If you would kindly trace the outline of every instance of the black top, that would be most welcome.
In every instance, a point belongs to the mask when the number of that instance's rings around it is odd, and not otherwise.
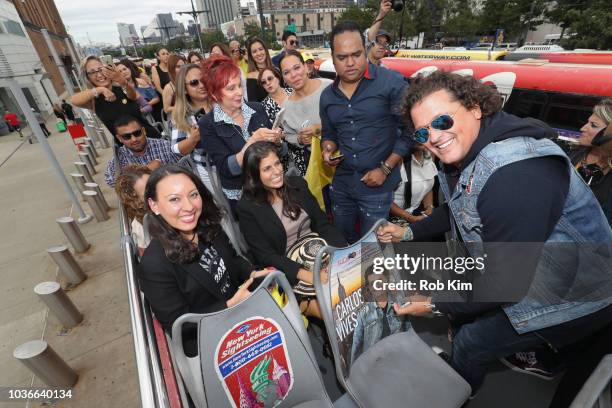
[[[122,88],[118,86],[112,86],[112,91],[116,96],[115,102],[107,102],[103,95],[99,95],[94,100],[94,110],[96,114],[113,135],[116,135],[114,123],[117,118],[123,114],[127,114],[138,119],[146,129],[147,137],[156,138],[160,137],[159,132],[147,123],[143,117],[138,102],[130,100],[124,92]]]
[[[159,65],[155,65],[155,68],[158,74],[158,75],[160,82],[160,86],[162,90],[163,90],[166,85],[170,82],[170,77],[168,72],[161,69]]]
[[[244,196],[238,201],[237,210],[240,228],[257,263],[263,267],[272,266],[284,272],[291,284],[297,283],[297,272],[303,266],[285,257],[287,241],[287,236],[281,220],[269,203],[258,204]],[[348,244],[338,229],[330,224],[325,214],[320,208],[315,198],[310,192],[305,180],[300,176],[287,177],[285,181],[292,190],[295,200],[308,215],[310,219],[310,229],[315,232],[330,245],[338,247],[344,247]]]
[[[221,310],[226,308],[226,301],[232,297],[240,284],[247,280],[253,268],[249,262],[236,254],[225,233],[220,233],[213,241],[211,246],[215,251],[206,251],[207,245],[200,245],[201,254],[205,260],[200,259],[188,264],[173,264],[166,256],[163,248],[159,240],[153,239],[145,252],[137,269],[137,273],[140,283],[140,287],[151,306],[156,317],[166,331],[171,332],[172,325],[177,318],[186,313],[207,313]]]
[[[482,225],[482,241],[491,243],[510,242],[542,243],[547,240],[561,216],[569,189],[570,176],[567,163],[561,158],[550,156],[519,161],[502,167],[490,176],[478,197],[477,208]],[[485,146],[493,142],[515,137],[547,138],[548,131],[516,117],[502,112],[484,120],[478,137],[462,164],[462,168],[470,164]],[[445,233],[451,229],[449,207],[445,204],[435,210],[431,216],[410,225],[416,241]],[[504,251],[488,254],[487,265],[487,285],[494,281],[499,288],[518,287],[516,272],[507,270],[503,265],[516,265],[511,259],[504,259]],[[497,303],[457,303],[438,303],[439,310],[455,315],[478,314],[501,305]],[[523,273],[533,273],[539,259],[541,247],[533,244],[531,252],[525,251],[521,264]],[[446,165],[443,173],[453,190],[458,179],[460,170]],[[532,282],[526,276],[521,282]]]
[[[256,78],[246,78],[246,83],[248,98],[248,102],[262,102],[268,95],[264,88],[261,86]]]
[[[200,134],[204,135],[196,147],[203,149],[216,167],[219,175],[222,187],[227,189],[238,190],[242,188],[242,177],[240,169],[236,174],[235,169],[228,164],[228,158],[234,155],[240,151],[246,142],[242,135],[242,131],[238,125],[232,125],[225,122],[214,122],[214,109],[198,121]],[[271,128],[271,124],[267,116],[263,107],[260,103],[252,103],[250,102],[246,104],[255,111],[249,122],[248,131],[250,136],[258,129],[264,127]]]

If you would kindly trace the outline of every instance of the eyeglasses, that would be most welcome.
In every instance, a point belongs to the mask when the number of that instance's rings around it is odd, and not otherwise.
[[[376,41],[376,44],[382,48],[386,48],[385,49],[389,47],[389,43],[380,41]]]
[[[86,71],[87,76],[95,76],[99,74],[103,73],[104,69],[103,67],[102,67],[95,70],[90,71]]]
[[[262,77],[261,84],[262,85],[267,85],[267,84],[272,82],[273,81],[275,77],[273,76],[269,76],[271,77],[263,78]]]
[[[196,87],[200,85],[201,83],[202,82],[198,79],[194,79],[186,83],[192,87]]]
[[[449,129],[454,126],[454,122],[453,117],[455,116],[456,112],[452,114],[444,114],[440,115],[433,119],[429,125],[420,128],[416,130],[413,134],[414,140],[420,143],[426,143],[429,138],[431,128],[444,131]]]
[[[130,133],[127,133],[119,135],[124,141],[128,141],[133,137],[138,138],[142,136],[143,132],[143,128],[141,128],[137,130]]]
[[[299,41],[295,40],[290,40],[288,43],[293,46],[297,46],[299,45]]]

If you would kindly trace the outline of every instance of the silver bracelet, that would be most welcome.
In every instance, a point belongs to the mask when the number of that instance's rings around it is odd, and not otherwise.
[[[402,241],[412,241],[414,237],[413,233],[410,227],[408,226],[407,226],[402,238]]]

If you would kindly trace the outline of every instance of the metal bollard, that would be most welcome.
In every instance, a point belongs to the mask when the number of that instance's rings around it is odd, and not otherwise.
[[[91,208],[93,213],[95,217],[98,222],[102,222],[107,220],[110,218],[106,210],[102,206],[99,201],[97,197],[97,192],[89,190],[84,190],[83,194],[86,200]]]
[[[50,311],[54,314],[65,328],[71,328],[76,326],[83,320],[83,316],[63,290],[58,282],[51,281],[39,283],[33,290],[48,307]]]
[[[110,146],[109,142],[106,136],[104,129],[103,129],[100,127],[94,127],[98,134],[100,142],[103,148],[109,148]]]
[[[85,151],[89,156],[94,166],[98,165],[99,163],[94,153],[91,145],[89,144],[84,144],[83,147]]]
[[[95,145],[94,140],[88,137],[84,138],[84,139],[91,148],[96,158],[100,156]]]
[[[85,183],[84,186],[85,186],[84,190],[88,190],[95,191],[100,202],[103,208],[107,211],[111,208],[107,202],[98,184],[96,183]]]
[[[74,162],[75,165],[78,172],[78,173],[82,174],[85,178],[86,182],[95,182],[92,175],[89,170],[86,163],[82,162]]]
[[[31,371],[43,382],[49,386],[63,388],[69,388],[75,385],[79,377],[72,368],[43,340],[34,340],[22,344],[14,349],[13,356],[27,367]]]
[[[81,194],[86,189],[85,186],[85,179],[83,175],[79,173],[70,173],[70,174],[77,189]]]
[[[83,152],[79,152],[78,155],[80,159],[80,161],[86,163],[86,165],[92,176],[96,174],[97,174],[97,172],[93,163],[91,159],[87,153]]]
[[[87,251],[91,246],[82,233],[80,229],[72,217],[63,217],[55,219],[59,225],[62,230],[76,253],[81,253]]]
[[[48,248],[47,251],[59,268],[60,271],[63,275],[71,284],[76,285],[84,281],[87,277],[70,252],[65,245],[60,245]]]

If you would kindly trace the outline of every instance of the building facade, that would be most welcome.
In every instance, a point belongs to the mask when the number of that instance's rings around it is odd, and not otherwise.
[[[68,68],[78,67],[78,61],[72,61],[70,52],[64,40],[69,37],[58,11],[53,0],[11,0],[14,6],[39,57],[42,62],[44,69],[49,75],[56,93],[61,96],[65,91],[65,86],[58,69],[49,50],[40,29],[47,29],[53,44],[64,64]]]
[[[196,9],[204,11],[203,12],[200,17],[200,21],[203,27],[209,29],[220,29],[221,24],[233,21],[241,12],[240,0],[196,0]]]
[[[58,102],[58,96],[33,43],[28,36],[27,28],[23,23],[13,3],[7,0],[0,0],[0,78],[13,78],[23,91],[31,107],[41,112],[52,113],[52,104]],[[0,88],[0,112],[7,110],[20,114],[21,113],[14,99],[12,94],[8,88]]]
[[[125,47],[134,45],[134,40],[139,37],[134,24],[117,23],[117,27],[119,34],[120,44]]]
[[[352,0],[262,0],[262,7],[265,12],[274,12],[280,10],[312,9],[321,9],[332,8],[330,9],[345,8],[355,3]]]
[[[325,34],[331,32],[337,21],[345,9],[337,8],[339,9],[315,9],[293,10],[279,10],[270,14],[272,27],[276,36],[277,40],[281,40],[283,32],[287,27],[291,25],[295,26],[296,33],[302,44],[309,47],[317,47],[324,46],[323,42]]]

